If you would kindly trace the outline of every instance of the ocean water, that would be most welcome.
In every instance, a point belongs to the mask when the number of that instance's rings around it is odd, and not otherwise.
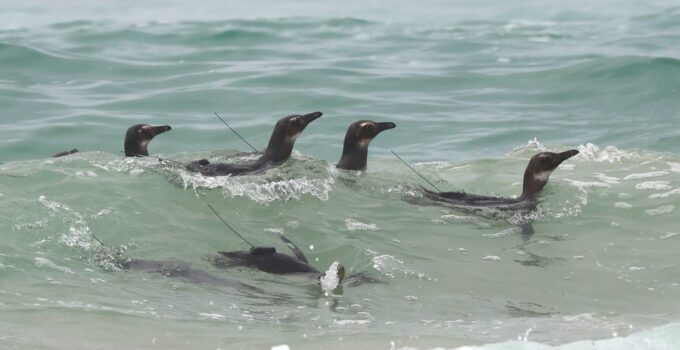
[[[0,2],[0,203],[0,348],[5,349],[641,349],[680,349],[680,227],[680,49],[680,1],[417,1],[208,1],[197,3],[175,1],[44,1]],[[228,160],[249,149],[212,115],[217,111],[251,143],[264,148],[275,121],[288,114],[318,111],[325,113],[298,137],[293,160],[259,176],[205,178],[151,158],[125,159],[121,152],[125,129],[136,123],[169,124],[174,128],[150,144],[150,153],[181,162],[202,158]],[[581,152],[554,171],[534,220],[535,233],[526,243],[512,224],[413,202],[424,182],[389,153],[393,149],[441,189],[510,196],[520,194],[522,174],[529,158],[538,151],[576,148]],[[218,251],[248,248],[209,212],[209,203],[253,243],[287,249],[276,236],[282,233],[299,245],[318,270],[340,261],[350,273],[363,273],[374,280],[329,294],[308,278],[211,267],[206,257]],[[215,275],[245,282],[261,291],[197,284],[149,273],[117,270],[114,264],[125,257],[180,261]],[[368,169],[360,173],[335,170],[347,125],[358,119],[395,122],[398,128],[381,133],[371,144]],[[52,160],[51,154],[78,147],[80,154]]]

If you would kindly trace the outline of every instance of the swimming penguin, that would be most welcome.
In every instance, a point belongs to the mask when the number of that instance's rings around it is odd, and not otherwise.
[[[149,156],[147,148],[151,140],[156,136],[172,129],[170,125],[157,126],[153,126],[146,124],[137,124],[128,128],[125,136],[124,147],[126,157],[130,157]]]
[[[376,122],[368,120],[361,120],[351,124],[348,128],[344,141],[343,152],[341,158],[336,167],[340,169],[351,170],[365,170],[367,163],[368,147],[371,141],[380,133],[386,130],[395,128],[396,124],[389,122]]]
[[[424,197],[434,201],[460,208],[488,208],[504,210],[531,210],[535,209],[538,203],[538,198],[543,188],[547,183],[550,175],[562,162],[578,154],[579,150],[569,150],[561,153],[547,152],[542,152],[535,155],[531,158],[524,174],[522,194],[516,198],[510,198],[476,195],[463,192],[436,192],[423,188]]]
[[[282,235],[278,237],[294,252],[295,258],[289,255],[278,253],[274,247],[258,247],[253,245],[225,221],[212,206],[208,205],[215,215],[238,237],[251,246],[250,251],[234,251],[228,252],[220,251],[218,256],[209,257],[209,261],[216,267],[220,268],[239,267],[247,267],[273,274],[304,274],[317,279],[324,292],[329,293],[342,290],[342,282],[345,277],[345,268],[338,262],[333,262],[327,271],[323,273],[310,265],[303,252],[293,243]],[[351,280],[355,285],[364,282],[374,282],[362,274],[358,274]]]
[[[115,261],[115,266],[122,270],[141,271],[151,273],[158,273],[166,277],[179,278],[191,283],[242,288],[257,291],[262,291],[257,288],[246,284],[229,279],[215,276],[207,272],[198,269],[192,268],[189,263],[178,261],[163,261],[139,259],[122,258],[119,253],[115,253],[105,246],[99,238],[92,234],[92,238],[97,241],[104,250],[98,252],[109,259]]]
[[[177,261],[160,261],[140,259],[130,259],[120,264],[119,268],[126,270],[142,271],[152,273],[158,273],[166,277],[179,278],[191,283],[231,287],[245,287],[251,289],[255,288],[240,282],[212,275],[204,271],[193,268],[188,263]]]
[[[218,256],[209,257],[209,261],[217,268],[244,267],[256,269],[267,273],[279,275],[306,275],[318,281],[322,289],[326,292],[342,291],[343,282],[352,287],[367,283],[383,283],[382,281],[364,273],[357,273],[347,276],[345,267],[335,260],[325,272],[321,272],[314,267],[310,265],[303,252],[293,243],[281,234],[280,239],[292,250],[295,256],[278,253],[274,247],[260,247],[254,246],[248,251],[234,251],[228,252],[220,251]]]
[[[52,158],[56,158],[65,156],[77,153],[80,151],[77,149],[73,149],[69,151],[65,151],[57,153],[52,156]]]
[[[256,161],[248,163],[211,163],[205,159],[194,161],[187,165],[186,169],[193,172],[199,172],[205,176],[213,176],[242,175],[265,170],[273,166],[280,165],[289,159],[296,139],[302,132],[308,124],[322,116],[322,112],[315,112],[304,115],[293,115],[282,118],[277,122],[270,138],[269,143],[263,155]]]
[[[303,252],[292,242],[282,235],[279,235],[280,239],[290,248],[295,256],[278,253],[274,247],[260,247],[254,246],[248,251],[233,251],[229,252],[223,251],[218,252],[219,256],[213,258],[212,262],[214,266],[222,268],[238,266],[251,267],[272,274],[286,274],[307,273],[320,275],[320,271],[310,265]]]

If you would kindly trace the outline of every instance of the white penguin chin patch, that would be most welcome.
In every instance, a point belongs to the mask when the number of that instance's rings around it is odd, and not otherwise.
[[[367,148],[371,141],[371,139],[367,138],[363,138],[362,140],[358,142],[358,146],[361,148]]]
[[[543,181],[547,181],[552,171],[544,171],[534,175],[534,177],[536,180]]]
[[[150,141],[151,140],[144,140],[141,142],[141,146],[143,147],[147,147]]]
[[[295,142],[297,138],[299,135],[300,134],[295,134],[295,135],[288,137],[287,140],[289,142]]]
[[[320,284],[323,291],[328,294],[333,292],[339,285],[341,281],[340,280],[339,272],[340,264],[339,262],[335,261],[330,266],[323,276],[320,277]]]

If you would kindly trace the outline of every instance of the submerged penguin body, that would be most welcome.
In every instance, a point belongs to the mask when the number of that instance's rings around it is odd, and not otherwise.
[[[234,280],[218,277],[201,270],[193,268],[188,263],[177,261],[161,261],[141,259],[132,259],[120,265],[120,267],[125,270],[142,271],[152,273],[157,273],[167,277],[178,278],[190,283],[232,287],[241,287],[254,288]]]
[[[578,154],[578,150],[571,150],[560,153],[548,152],[542,152],[533,156],[530,160],[524,174],[523,183],[523,193],[517,198],[498,197],[470,194],[463,192],[439,192],[423,189],[423,194],[425,198],[438,203],[463,209],[488,208],[502,210],[534,210],[538,204],[538,200],[543,188],[547,184],[550,174],[564,161]]]
[[[280,235],[280,239],[292,250],[295,256],[278,253],[274,247],[253,247],[248,251],[234,251],[228,252],[224,251],[220,251],[218,256],[214,257],[212,260],[213,265],[220,268],[235,267],[247,267],[273,274],[312,274],[316,276],[320,276],[321,272],[309,264],[307,259],[299,248],[284,236]]]

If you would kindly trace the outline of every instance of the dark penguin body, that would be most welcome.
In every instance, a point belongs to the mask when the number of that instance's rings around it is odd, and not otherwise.
[[[260,172],[283,163],[288,160],[292,152],[296,138],[302,133],[308,124],[322,116],[322,112],[315,112],[304,115],[293,115],[280,119],[276,124],[271,136],[267,147],[262,156],[254,162],[237,164],[229,163],[217,163],[213,164],[205,159],[194,161],[187,165],[186,169],[193,172],[199,172],[205,176],[245,175]]]
[[[153,126],[146,124],[138,124],[132,126],[127,130],[124,143],[124,148],[126,157],[130,157],[149,156],[147,146],[153,138],[158,135],[172,129],[169,125],[159,126]]]
[[[293,252],[295,256],[278,253],[274,247],[253,247],[248,251],[236,251],[226,252],[222,251],[218,252],[220,255],[213,258],[212,261],[213,265],[220,268],[234,267],[239,266],[253,268],[272,274],[312,274],[315,276],[320,276],[321,272],[309,264],[307,259],[299,248],[284,236],[280,236],[281,240],[289,246]]]
[[[336,166],[340,169],[351,170],[364,170],[367,165],[367,158],[369,143],[380,133],[386,130],[395,128],[396,124],[389,122],[375,122],[368,120],[362,120],[354,123],[349,126],[345,137],[342,156]]]
[[[525,171],[523,181],[523,193],[517,198],[510,198],[476,195],[463,192],[434,192],[423,188],[424,197],[434,201],[459,208],[487,208],[503,210],[531,210],[535,209],[538,203],[538,199],[543,187],[547,184],[549,176],[562,162],[578,154],[578,150],[571,150],[560,153],[548,152],[542,152],[532,157]]]
[[[55,158],[61,157],[77,153],[80,151],[77,149],[73,149],[69,151],[65,151],[54,154],[52,157]]]
[[[191,283],[220,286],[237,287],[247,287],[249,286],[236,281],[215,276],[204,271],[192,268],[188,263],[176,261],[161,261],[138,259],[132,259],[120,264],[121,268],[127,270],[142,271],[152,273],[158,273],[166,277],[179,278]]]

